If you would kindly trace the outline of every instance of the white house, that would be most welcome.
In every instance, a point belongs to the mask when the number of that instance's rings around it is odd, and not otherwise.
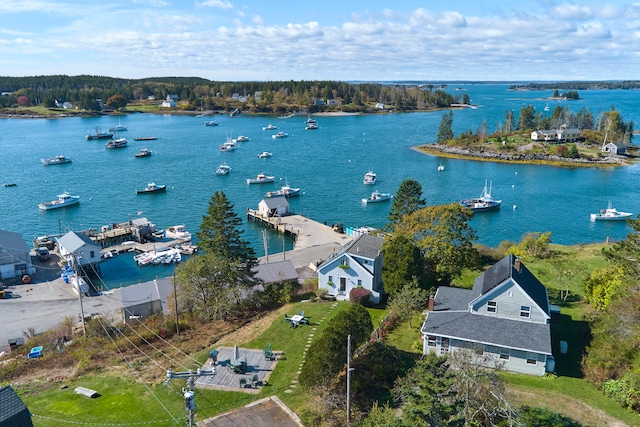
[[[362,234],[348,244],[337,254],[320,265],[317,270],[318,274],[318,289],[328,289],[328,294],[341,299],[348,299],[351,289],[360,287],[367,289],[371,292],[371,301],[378,304],[384,292],[382,278],[383,255],[381,251],[383,238],[367,234]]]
[[[177,101],[179,100],[179,96],[176,94],[168,94],[165,100],[162,104],[162,107],[170,108],[178,106],[177,105]]]
[[[25,274],[34,274],[35,268],[31,262],[30,251],[27,244],[19,233],[4,230],[0,230],[0,280],[19,277]]]
[[[539,141],[552,142],[556,141],[556,132],[553,130],[536,130],[531,133],[531,139],[534,141]]]
[[[80,233],[80,234],[71,231],[57,239],[60,256],[67,260],[68,265],[74,266],[87,266],[91,264],[99,263],[101,260],[100,246],[98,245],[86,235]]]
[[[269,197],[264,199],[259,203],[258,207],[258,211],[261,215],[266,216],[272,217],[277,216],[284,216],[289,214],[289,202],[285,196],[278,196],[274,197]]]
[[[560,129],[542,130],[536,130],[531,133],[531,138],[533,141],[556,142],[573,142],[577,141],[580,137],[581,133],[580,129],[574,128],[568,128],[563,124]]]
[[[504,370],[542,376],[546,370],[552,371],[554,366],[551,347],[550,320],[550,306],[546,289],[530,271],[514,255],[508,255],[476,278],[472,289],[466,289],[440,286],[430,303],[429,311],[421,329],[423,336],[423,354],[434,353],[442,355],[462,349],[472,350],[476,355],[482,355],[477,360],[484,364],[501,365]]]
[[[623,143],[615,142],[610,142],[602,146],[602,152],[607,152],[612,154],[621,155],[625,155],[627,150],[627,146]]]

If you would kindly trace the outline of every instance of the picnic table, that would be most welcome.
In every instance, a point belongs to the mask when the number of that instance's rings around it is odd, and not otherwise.
[[[291,316],[289,316],[285,314],[285,320],[289,322],[294,329],[296,327],[300,324],[308,324],[308,318],[304,316],[304,311],[299,312],[301,313]]]

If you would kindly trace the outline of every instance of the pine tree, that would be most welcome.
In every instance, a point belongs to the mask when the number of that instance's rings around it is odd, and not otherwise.
[[[451,110],[448,114],[446,113],[443,114],[442,119],[439,130],[436,140],[437,143],[441,143],[450,140],[454,137],[452,129],[453,117],[453,113]]]
[[[233,206],[222,191],[216,191],[211,198],[207,212],[203,217],[199,232],[197,234],[201,246],[205,253],[215,255],[220,258],[225,259],[231,262],[239,262],[244,265],[247,272],[251,272],[253,268],[257,265],[257,260],[253,249],[248,242],[241,237],[242,230],[240,228],[242,221],[233,210]]]
[[[425,206],[426,206],[426,201],[420,197],[422,197],[422,187],[417,181],[410,179],[405,179],[401,184],[393,200],[392,207],[389,214],[389,223],[387,226],[387,230],[391,231],[401,220],[406,215],[412,213]]]

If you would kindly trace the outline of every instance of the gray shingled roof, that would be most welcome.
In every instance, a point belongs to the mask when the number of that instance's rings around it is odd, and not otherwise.
[[[345,247],[344,252],[348,253],[352,255],[372,259],[376,258],[381,250],[384,239],[381,237],[375,236],[368,234],[363,234],[351,242]]]
[[[15,392],[10,385],[0,388],[0,427],[33,427],[33,424],[31,420],[31,414],[26,406]]]
[[[72,231],[58,238],[58,242],[60,246],[64,247],[70,254],[76,251],[86,244],[94,246],[99,246],[87,236],[81,233],[76,233]]]
[[[298,280],[299,276],[291,260],[282,261],[260,264],[256,268],[256,277],[267,283],[271,283],[294,280]]]
[[[121,296],[122,304],[124,308],[132,307],[140,304],[155,301],[161,301],[163,312],[168,313],[167,302],[173,291],[173,284],[171,278],[161,278],[150,281],[136,284],[121,288]]]
[[[469,311],[469,302],[474,299],[474,295],[473,291],[467,289],[444,286],[440,286],[437,290],[434,302],[434,311]]]
[[[500,318],[484,315],[472,314],[467,311],[433,311],[428,314],[421,331],[424,334],[430,334],[499,346],[546,354],[551,354],[550,325]]]
[[[0,247],[3,247],[7,249],[17,250],[29,252],[29,248],[21,234],[15,232],[4,230],[0,230]]]
[[[274,209],[285,206],[289,208],[289,203],[286,197],[284,196],[278,196],[274,197],[270,197],[263,199],[268,209]]]

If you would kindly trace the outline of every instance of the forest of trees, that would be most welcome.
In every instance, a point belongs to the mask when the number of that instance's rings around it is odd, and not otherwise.
[[[100,76],[77,76],[54,75],[26,77],[0,77],[0,108],[41,105],[52,108],[58,103],[68,101],[82,110],[99,110],[98,98],[105,101],[116,95],[120,95],[129,103],[145,101],[152,97],[159,103],[169,94],[177,94],[182,102],[181,109],[232,110],[236,108],[258,112],[275,113],[307,109],[314,111],[333,108],[328,105],[316,105],[316,100],[334,100],[335,106],[345,111],[364,111],[374,108],[376,102],[397,110],[422,110],[446,107],[465,100],[444,92],[441,86],[367,83],[353,83],[334,81],[297,81],[221,82],[193,77],[175,77],[132,79],[123,79]],[[248,98],[246,103],[233,102],[233,93]],[[256,92],[260,93],[259,99],[253,98]]]

